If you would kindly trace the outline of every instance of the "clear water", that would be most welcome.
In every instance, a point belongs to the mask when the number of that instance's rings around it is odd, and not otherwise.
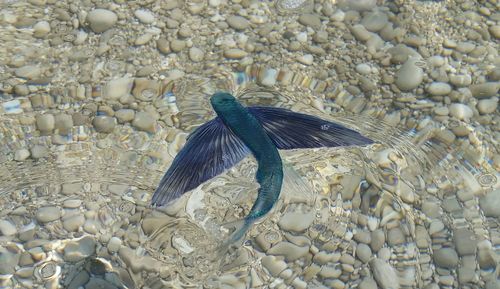
[[[89,118],[95,116],[89,101],[69,99],[61,101],[42,94],[39,107],[29,107],[29,98],[11,99],[4,95],[0,104],[0,219],[14,224],[18,233],[12,236],[0,236],[1,261],[16,261],[18,265],[0,275],[0,287],[20,288],[127,288],[332,288],[339,279],[349,288],[357,287],[363,278],[372,275],[373,263],[353,260],[363,232],[384,237],[379,249],[371,248],[371,258],[383,259],[394,268],[400,288],[422,288],[447,274],[455,276],[473,254],[463,254],[456,269],[437,268],[433,253],[442,248],[458,248],[461,238],[468,238],[486,257],[491,252],[499,253],[500,236],[498,219],[487,217],[479,204],[486,194],[500,188],[500,174],[492,168],[490,148],[481,143],[471,147],[457,147],[447,144],[438,134],[443,128],[408,123],[406,127],[393,127],[383,122],[384,113],[369,108],[360,113],[346,113],[357,104],[340,87],[298,72],[288,75],[285,68],[254,65],[245,70],[217,69],[187,74],[182,79],[162,82],[162,93],[149,99],[172,126],[167,129],[158,126],[155,133],[139,131],[129,125],[118,124],[111,134],[97,133],[89,122],[73,126],[68,133],[60,136],[40,135],[31,119],[50,111],[77,113]],[[218,90],[230,91],[246,105],[263,105],[284,107],[343,123],[374,139],[377,143],[369,147],[288,151],[282,153],[288,175],[280,200],[271,213],[252,227],[242,244],[220,256],[214,252],[228,234],[222,225],[243,218],[251,208],[257,189],[254,177],[256,166],[252,159],[244,160],[234,168],[202,185],[168,208],[151,208],[149,201],[157,183],[193,129],[214,116],[208,102],[209,95]],[[16,150],[45,144],[49,149],[46,157],[36,160],[14,161]],[[484,262],[472,269],[479,279],[471,288],[497,278],[496,262]],[[36,222],[40,207],[56,207],[63,215],[50,223]],[[295,214],[312,221],[303,230],[283,229],[287,218]],[[280,72],[276,85],[271,87],[261,84],[266,74]],[[108,62],[106,68],[112,74],[120,75],[125,68],[118,62]],[[29,253],[34,261],[24,264],[19,263],[20,256]],[[102,93],[102,86],[97,84],[89,88],[92,95]],[[115,251],[110,244],[113,236],[123,242]],[[70,218],[81,218],[83,224],[72,229]],[[297,1],[291,4],[292,10],[310,1]],[[325,251],[327,255],[324,262],[320,257]],[[291,249],[279,250],[285,244]]]

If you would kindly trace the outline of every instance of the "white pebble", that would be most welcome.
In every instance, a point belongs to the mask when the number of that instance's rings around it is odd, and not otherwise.
[[[305,54],[307,55],[299,56],[297,59],[299,62],[305,65],[312,65],[314,60],[313,55],[309,54]]]
[[[478,111],[482,114],[488,114],[492,113],[496,111],[498,106],[498,97],[492,97],[494,98],[486,99],[482,99],[478,101],[477,106]]]
[[[459,103],[454,103],[450,105],[449,109],[450,115],[460,120],[466,120],[470,119],[473,115],[473,112],[471,108],[470,108],[466,105]]]
[[[357,67],[355,68],[358,73],[365,75],[369,74],[371,71],[371,66],[365,63],[361,63],[355,66]]]
[[[145,24],[150,24],[154,22],[155,21],[155,17],[152,12],[151,12],[147,10],[139,9],[134,12],[135,18],[136,16],[139,20],[141,22]]]
[[[296,35],[296,37],[297,41],[302,43],[306,43],[308,38],[307,33],[305,32],[301,32]]]
[[[450,93],[452,89],[450,85],[448,83],[442,82],[432,82],[427,88],[427,90],[430,94],[435,96],[446,95]]]
[[[17,230],[14,224],[13,225],[10,221],[4,220],[0,220],[0,233],[4,236],[11,236],[16,234],[17,232]]]
[[[122,244],[122,240],[117,237],[112,237],[109,241],[107,247],[107,248],[110,253],[114,253],[118,251],[120,248]]]
[[[88,13],[87,17],[87,21],[88,21],[92,30],[97,33],[100,33],[105,31],[112,27],[117,21],[118,19],[117,15],[113,12],[105,9],[96,9]]]

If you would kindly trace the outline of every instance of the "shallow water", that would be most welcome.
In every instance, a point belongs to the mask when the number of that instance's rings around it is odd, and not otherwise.
[[[5,93],[0,98],[0,259],[0,288],[378,288],[426,288],[438,284],[445,288],[482,288],[497,283],[500,234],[496,205],[500,187],[500,173],[493,168],[492,151],[482,130],[471,131],[471,144],[460,146],[446,137],[447,128],[468,125],[458,119],[439,124],[425,119],[403,121],[397,126],[384,122],[391,116],[377,106],[371,106],[351,95],[336,81],[315,78],[312,73],[262,65],[217,65],[208,61],[206,67],[175,76],[159,77],[136,96],[158,114],[156,126],[140,129],[129,121],[118,123],[108,132],[97,132],[93,120],[106,114],[106,108],[96,109],[108,91],[103,82],[74,87],[72,76],[61,82],[71,87],[58,94],[44,93],[47,83],[32,83],[34,92],[20,97]],[[208,102],[210,95],[220,90],[232,92],[243,104],[283,107],[342,123],[375,140],[375,144],[365,147],[282,151],[286,177],[279,201],[267,216],[252,226],[242,241],[221,254],[216,251],[230,233],[224,224],[240,220],[250,211],[258,188],[254,178],[257,164],[249,157],[223,174],[203,184],[166,208],[153,208],[148,203],[162,175],[194,129],[215,116]],[[112,79],[127,74],[127,63],[104,58],[94,71]],[[282,15],[295,15],[314,8],[311,1],[278,1],[277,8]],[[72,125],[44,131],[39,129],[47,114],[72,114]],[[6,35],[24,35],[22,31],[5,28]],[[113,48],[127,43],[115,34]],[[11,51],[23,50],[26,36]],[[185,5],[198,5],[201,1],[191,1]],[[176,67],[167,61],[160,66]],[[10,5],[22,5],[11,0]]]

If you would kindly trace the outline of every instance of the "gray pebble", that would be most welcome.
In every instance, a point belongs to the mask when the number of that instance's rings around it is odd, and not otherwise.
[[[360,261],[361,260],[363,263],[367,263],[372,257],[372,252],[369,246],[365,244],[361,243],[356,247],[356,255]]]
[[[374,32],[380,31],[388,22],[388,18],[386,14],[380,11],[376,10],[365,15],[362,20],[361,23],[367,30]]]
[[[203,61],[204,57],[204,51],[199,48],[195,47],[191,47],[189,50],[189,58],[194,62],[199,62]]]
[[[474,233],[470,230],[466,228],[462,228],[464,229],[457,229],[453,231],[453,240],[457,251],[460,256],[471,255],[475,253],[477,244],[477,239]]]
[[[41,131],[45,133],[50,133],[55,127],[55,119],[53,115],[51,114],[42,114],[36,116],[36,120],[37,128]]]
[[[405,236],[401,228],[397,227],[389,230],[387,236],[387,241],[389,245],[393,246],[401,244],[405,242],[406,240]]]
[[[171,52],[170,48],[170,44],[168,40],[164,38],[159,38],[156,42],[158,50],[162,53],[165,54],[167,54]]]
[[[170,49],[174,52],[179,52],[183,50],[186,46],[186,42],[183,40],[175,39],[170,42]]]
[[[33,26],[33,36],[37,38],[44,38],[51,30],[50,24],[46,21],[40,21]]]
[[[16,69],[14,72],[14,74],[18,77],[29,79],[34,79],[39,78],[42,72],[41,68],[37,67],[39,66],[31,65],[27,65]]]
[[[442,82],[433,82],[427,87],[427,91],[432,95],[435,96],[446,95],[450,93],[452,89],[450,85],[448,83]]]
[[[78,231],[80,227],[84,225],[85,220],[84,216],[81,214],[77,214],[67,217],[63,218],[62,222],[63,226],[64,229],[69,232],[74,232]]]
[[[47,157],[49,155],[49,151],[48,148],[42,145],[35,145],[31,148],[30,153],[31,151],[31,157],[35,159],[38,159]]]
[[[226,20],[227,24],[232,28],[238,30],[243,30],[249,27],[250,24],[248,20],[245,18],[241,16],[231,15],[233,16],[229,16]]]
[[[395,75],[395,83],[398,88],[403,91],[409,91],[414,89],[422,83],[424,74],[423,69],[415,65],[417,59],[413,58],[409,58],[400,68]]]
[[[15,270],[18,265],[21,255],[19,251],[15,250],[10,250],[6,247],[2,246],[0,246],[0,275],[7,275],[14,274]],[[4,283],[6,282],[2,282],[2,288]]]
[[[449,269],[455,269],[458,264],[459,259],[456,251],[452,248],[442,248],[435,251],[434,250],[433,259],[437,266]]]
[[[107,248],[110,253],[117,253],[120,248],[122,244],[122,240],[120,238],[116,237],[113,237],[108,241]]]
[[[123,123],[132,121],[133,120],[135,115],[135,111],[131,109],[120,109],[115,113],[115,117],[116,117],[119,123]]]
[[[154,133],[156,129],[156,122],[155,118],[148,113],[146,112],[137,112],[132,123],[133,126],[138,129],[144,131],[152,133]]]
[[[328,42],[328,32],[321,30],[322,31],[317,31],[313,36],[313,40],[317,43],[324,43]]]
[[[377,283],[376,282],[373,278],[369,277],[365,277],[359,284],[357,288],[360,289],[378,289]]]
[[[498,94],[498,92],[500,88],[500,82],[486,82],[486,83],[470,85],[469,88],[473,96],[477,98],[486,98],[499,95]]]
[[[399,279],[394,268],[389,264],[383,260],[378,258],[376,258],[370,261],[370,266],[374,277],[379,286],[383,289],[390,289],[399,288]]]
[[[16,150],[16,151],[14,155],[14,160],[19,161],[23,161],[27,159],[30,155],[30,151],[24,148]]]
[[[44,223],[51,222],[57,220],[61,217],[61,210],[57,207],[52,206],[48,207],[42,207],[37,210],[36,214],[36,218],[38,222]]]
[[[153,13],[147,10],[141,9],[139,9],[134,12],[135,18],[136,16],[139,20],[141,22],[145,24],[150,24],[154,22],[155,21],[155,17]]]
[[[470,119],[473,115],[473,113],[472,109],[467,106],[467,105],[459,103],[454,103],[449,106],[449,109],[450,115],[458,119],[462,120],[466,120]]]
[[[16,234],[17,232],[16,226],[11,222],[7,220],[0,220],[0,232],[2,235],[3,236],[11,236]]]
[[[89,22],[90,27],[94,32],[99,33],[103,32],[109,29],[116,23],[118,19],[117,15],[113,12],[105,9],[96,9],[88,13],[87,17],[87,21]]]
[[[104,116],[97,116],[93,119],[92,123],[97,132],[105,133],[109,133],[112,132],[116,124],[116,120],[114,117]]]
[[[55,115],[55,129],[58,130],[59,134],[64,135],[68,134],[71,130],[73,126],[73,120],[71,116],[67,114],[61,114],[63,113]]]
[[[463,87],[468,86],[471,84],[472,80],[471,76],[467,74],[463,74],[455,75],[457,74],[453,74],[449,76],[449,82],[458,87]]]
[[[248,53],[243,50],[235,48],[231,48],[233,49],[228,49],[224,51],[224,57],[228,58],[229,59],[240,59],[246,56],[247,54]]]
[[[359,231],[354,234],[353,238],[358,242],[364,243],[365,244],[369,244],[371,241],[371,233],[368,231],[362,230],[364,231]]]
[[[96,243],[93,237],[87,236],[77,241],[72,241],[67,243],[64,249],[64,255],[63,259],[68,262],[77,262],[82,260],[94,254],[95,254],[95,249]]]
[[[498,101],[499,101],[498,97],[492,97],[494,98],[486,99],[482,99],[478,101],[477,106],[478,111],[482,114],[489,114],[493,113],[497,110],[498,106]]]
[[[364,42],[371,38],[372,36],[372,35],[364,26],[360,24],[356,24],[350,28],[351,32],[358,41],[362,41]]]
[[[496,190],[491,191],[484,196],[480,198],[479,203],[480,206],[483,211],[485,216],[489,217],[500,218],[500,210],[497,208],[500,208],[500,189],[496,189]]]
[[[315,14],[301,14],[298,20],[300,22],[299,23],[305,26],[308,26],[316,30],[319,30],[321,27],[321,21],[319,15]]]
[[[375,252],[377,252],[382,248],[385,243],[385,235],[383,230],[381,229],[377,229],[371,233],[371,240],[370,245],[371,249]]]

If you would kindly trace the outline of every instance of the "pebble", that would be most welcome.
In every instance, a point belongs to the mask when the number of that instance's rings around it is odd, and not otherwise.
[[[361,22],[362,25],[368,30],[374,32],[380,31],[388,22],[388,16],[384,13],[378,10],[376,10],[373,12],[367,13],[363,18]]]
[[[32,158],[34,159],[38,159],[47,157],[49,154],[49,150],[46,146],[40,145],[35,145],[31,148],[30,153]]]
[[[458,74],[453,74],[449,76],[449,79],[450,83],[457,87],[465,87],[470,85],[472,81],[472,79],[470,75],[466,74],[462,74],[456,75]]]
[[[224,57],[228,58],[229,59],[241,59],[247,56],[247,52],[246,52],[243,50],[235,48],[231,48],[233,49],[228,49],[224,51]]]
[[[372,252],[369,246],[365,244],[361,243],[356,247],[356,255],[360,261],[361,260],[364,263],[366,263],[370,260],[372,256]]]
[[[319,30],[321,27],[321,21],[319,15],[315,14],[303,14],[299,16],[298,22],[303,25],[306,26],[308,26],[316,30]]]
[[[58,207],[50,206],[48,207],[42,207],[37,210],[36,214],[36,218],[38,222],[44,223],[51,222],[57,220],[61,217],[61,211]]]
[[[186,46],[186,41],[177,39],[175,39],[170,42],[170,47],[171,51],[176,52],[176,53],[182,51]]]
[[[288,212],[283,215],[278,223],[279,227],[284,230],[294,232],[302,232],[311,226],[315,218],[315,213],[312,211],[308,213],[292,212]]]
[[[422,83],[424,74],[423,69],[419,67],[415,64],[418,60],[414,58],[409,58],[400,68],[395,75],[395,83],[398,88],[403,91],[409,91],[414,89],[418,87]]]
[[[160,52],[164,54],[167,54],[171,52],[170,48],[170,44],[168,40],[164,38],[159,38],[156,42],[157,47]]]
[[[111,237],[109,241],[108,240],[107,248],[110,253],[114,253],[118,252],[122,244],[122,240],[120,238],[116,237]]]
[[[450,269],[454,269],[458,265],[459,259],[456,251],[452,248],[443,248],[435,251],[434,250],[433,259],[437,266],[444,268]]]
[[[16,234],[17,232],[16,226],[9,221],[7,220],[0,220],[0,233],[4,236],[11,236]]]
[[[88,13],[87,17],[87,21],[88,21],[91,29],[96,33],[100,33],[105,31],[109,29],[116,23],[118,19],[117,15],[113,12],[105,9],[95,9]]]
[[[36,120],[37,128],[41,131],[45,133],[50,133],[55,127],[55,120],[54,115],[50,114],[40,114],[36,116]]]
[[[148,132],[153,133],[156,131],[156,122],[155,118],[148,113],[146,112],[137,112],[132,122],[132,126],[140,130]]]
[[[95,254],[96,241],[91,236],[87,236],[77,241],[73,241],[69,242],[64,248],[64,260],[68,262],[77,262],[82,260],[94,254]]]
[[[489,114],[493,113],[497,110],[499,101],[498,97],[492,97],[494,98],[486,99],[482,99],[478,101],[477,106],[478,111],[482,114]]]
[[[115,116],[117,119],[119,123],[123,123],[132,121],[133,120],[135,115],[135,111],[132,109],[121,109],[117,111],[116,110]]]
[[[297,57],[297,60],[301,63],[305,65],[309,65],[313,64],[314,59],[313,55],[309,54],[305,54],[307,55],[304,55]]]
[[[447,83],[443,82],[432,82],[427,88],[427,90],[431,95],[436,96],[446,95],[450,93],[452,90],[451,86]]]
[[[449,111],[450,115],[460,120],[466,120],[470,119],[473,115],[473,112],[471,108],[464,104],[458,103],[454,103],[449,106]]]
[[[18,251],[13,250],[9,250],[8,247],[4,246],[0,246],[0,275],[9,275],[14,273],[19,262],[21,255]],[[2,288],[3,286],[6,283],[2,283]],[[9,287],[4,287],[7,288]]]
[[[267,253],[273,255],[277,255],[284,256],[285,260],[288,261],[293,261],[298,259],[306,255],[309,251],[309,247],[307,246],[303,246],[301,247],[291,243],[287,242],[279,242],[268,250]]]
[[[387,236],[387,242],[392,246],[398,245],[404,243],[406,240],[405,236],[401,228],[397,227],[389,230]]]
[[[376,281],[373,278],[369,277],[365,277],[359,284],[357,288],[360,289],[378,289]]]
[[[150,24],[154,22],[155,21],[155,17],[153,13],[147,10],[139,9],[134,12],[135,17],[141,22],[145,24]]]
[[[379,286],[383,289],[396,289],[400,287],[399,283],[399,279],[395,270],[392,266],[383,260],[378,258],[374,258],[374,259],[370,261],[370,266],[374,277]]]
[[[111,100],[117,100],[123,97],[125,97],[129,95],[132,88],[133,82],[133,78],[123,77],[124,78],[120,78],[109,81],[105,86],[102,94],[103,98]]]
[[[14,155],[14,160],[19,161],[23,161],[27,159],[30,155],[30,151],[27,149],[24,148],[16,150],[16,151]]]
[[[229,16],[226,20],[227,24],[232,28],[238,30],[243,30],[249,27],[250,25],[249,21],[245,18],[241,16],[231,15],[233,16]]]
[[[365,63],[357,64],[355,68],[357,72],[361,74],[366,75],[371,73],[371,66]]]
[[[261,261],[262,266],[267,269],[272,276],[276,277],[283,271],[287,268],[287,264],[283,261],[280,260],[273,256],[264,256]]]
[[[134,44],[138,46],[143,45],[149,42],[153,37],[154,36],[150,33],[146,33],[137,37],[134,43]]]
[[[494,25],[490,26],[488,30],[489,30],[490,34],[495,38],[500,39],[500,25]]]
[[[73,119],[71,115],[61,113],[54,116],[55,122],[54,128],[58,131],[59,134],[64,135],[70,133],[71,129],[73,126]]]
[[[371,233],[371,240],[370,245],[371,249],[375,252],[379,251],[383,246],[385,243],[385,234],[383,230],[381,229],[377,229]]]
[[[33,27],[33,36],[37,38],[43,38],[48,35],[51,30],[50,24],[46,21],[38,21]]]
[[[42,72],[41,68],[35,65],[28,65],[17,68],[14,72],[14,73],[17,77],[29,79],[34,79],[39,78]]]
[[[342,275],[342,270],[336,266],[332,265],[327,265],[322,267],[320,273],[319,271],[319,275],[323,278],[328,279],[332,279],[340,277],[341,273]]]
[[[69,232],[74,232],[78,231],[80,227],[84,225],[85,220],[84,216],[81,214],[77,214],[67,217],[63,218],[62,222],[63,226],[63,228]]]
[[[116,119],[113,117],[106,116],[102,115],[103,116],[97,116],[93,119],[92,123],[97,132],[105,133],[109,133],[113,131],[116,125]]]
[[[485,216],[487,217],[500,218],[500,210],[498,209],[500,206],[500,188],[492,191],[491,191],[484,196],[480,198],[479,203],[480,206],[483,211]]]
[[[475,253],[477,244],[477,239],[474,233],[470,230],[466,228],[461,228],[463,229],[457,229],[453,231],[453,240],[457,251],[460,256],[471,255]]]
[[[195,47],[191,47],[189,50],[189,57],[191,61],[195,62],[199,62],[203,61],[204,57],[204,53],[202,49]]]
[[[471,92],[472,96],[473,96],[477,98],[486,98],[490,97],[497,96],[500,88],[500,82],[486,82],[486,83],[470,85],[469,89]]]

